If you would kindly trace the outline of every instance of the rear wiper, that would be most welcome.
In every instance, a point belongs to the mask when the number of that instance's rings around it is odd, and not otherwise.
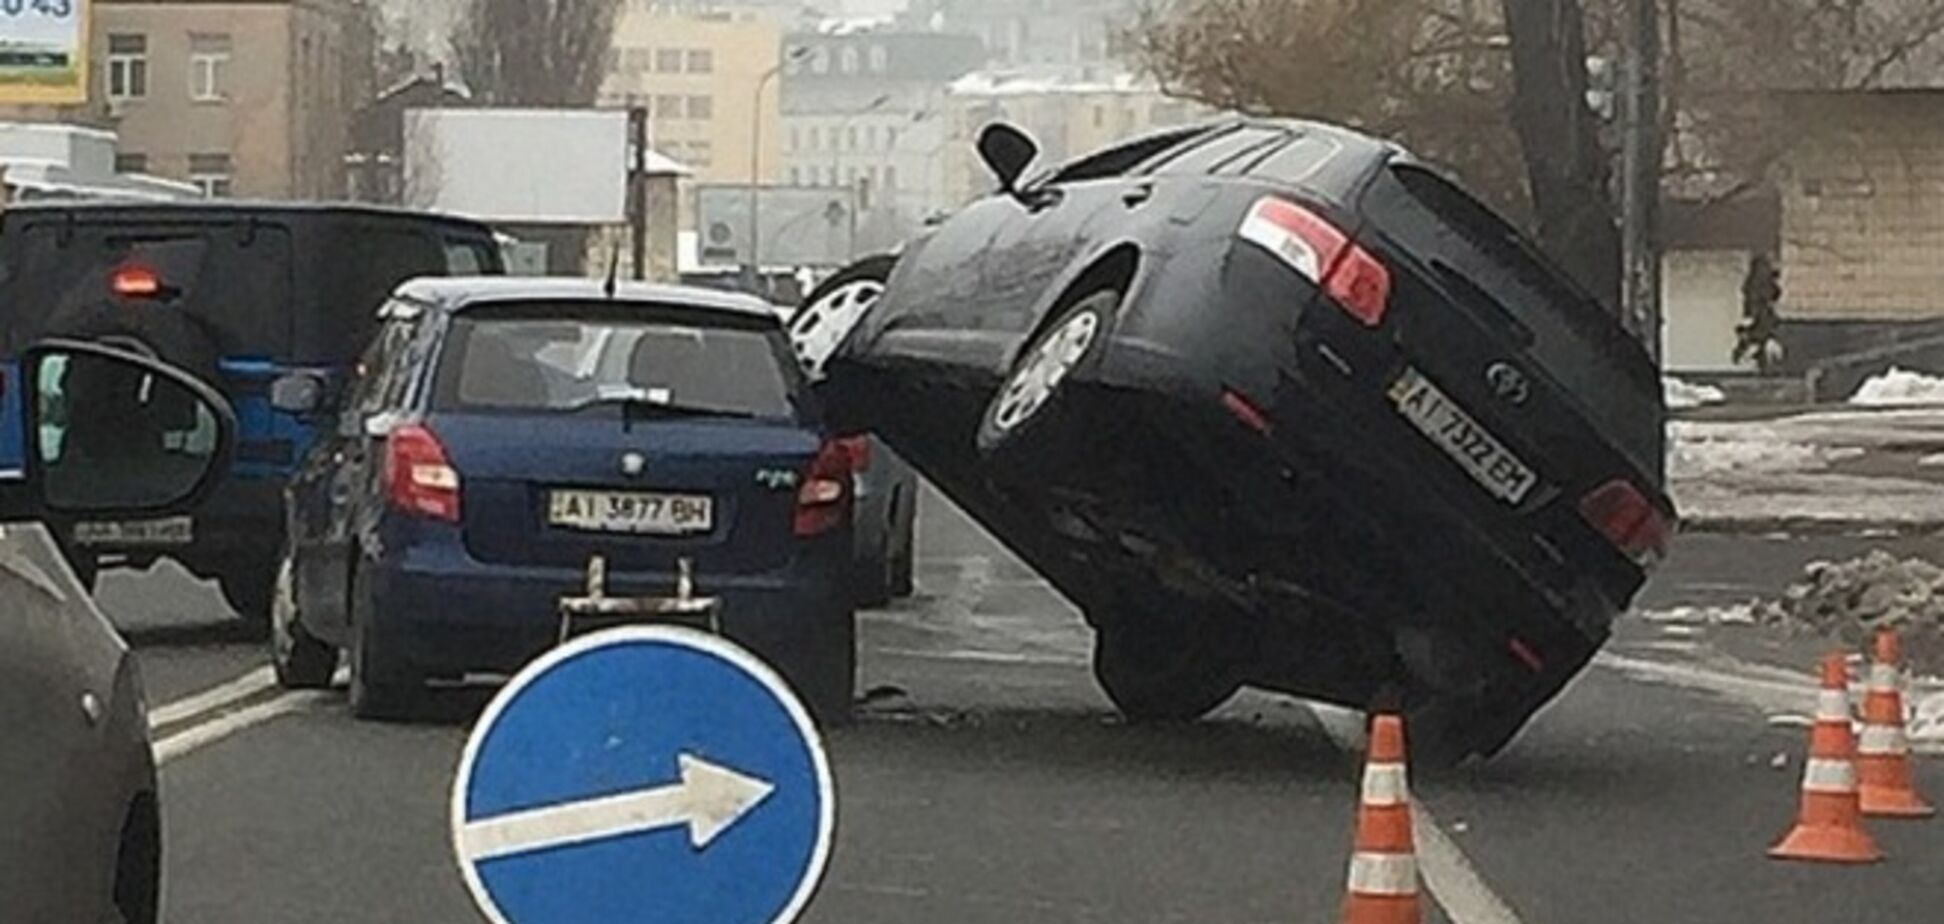
[[[568,411],[577,412],[596,406],[613,405],[621,406],[629,417],[716,417],[746,419],[755,416],[747,411],[676,403],[665,390],[633,388],[611,389],[604,388],[596,394],[569,406]]]

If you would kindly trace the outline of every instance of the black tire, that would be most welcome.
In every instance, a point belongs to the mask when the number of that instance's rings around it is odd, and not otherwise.
[[[1440,698],[1421,703],[1407,711],[1407,734],[1413,764],[1428,769],[1447,769],[1458,766],[1473,758],[1489,760],[1505,750],[1523,729],[1529,716],[1516,710],[1515,704],[1470,698]]]
[[[249,629],[252,636],[267,640],[271,626],[271,608],[276,592],[278,559],[255,560],[224,567],[217,577],[221,591],[240,621]]]
[[[1190,722],[1200,718],[1230,699],[1244,685],[1238,657],[1223,641],[1230,635],[1220,627],[1204,627],[1185,620],[1145,620],[1117,619],[1103,623],[1097,631],[1094,652],[1094,673],[1100,686],[1124,717],[1137,723]]]
[[[871,609],[883,607],[891,601],[893,590],[891,552],[896,499],[886,510],[890,515],[883,526],[879,546],[854,563],[853,596],[858,608]]]
[[[415,717],[423,691],[423,682],[412,674],[395,652],[386,651],[375,630],[374,621],[377,617],[367,582],[361,571],[353,577],[351,594],[350,703],[352,714],[358,719],[384,721],[406,721]]]
[[[903,599],[912,597],[916,593],[915,576],[915,517],[908,514],[895,527],[896,533],[902,537],[893,541],[890,569],[890,593],[893,598]]]
[[[312,637],[302,624],[295,594],[294,563],[287,555],[279,565],[271,604],[270,649],[272,664],[278,683],[286,689],[324,689],[329,687],[338,662],[338,652],[336,647]]]
[[[830,628],[830,637],[812,648],[816,654],[799,665],[797,676],[786,678],[798,690],[816,722],[823,727],[841,727],[851,725],[856,697],[857,649],[856,613],[847,610]]]
[[[159,811],[153,794],[142,793],[134,799],[127,811],[120,836],[112,897],[115,908],[123,924],[156,924],[160,921],[161,865],[162,848]]]
[[[1044,455],[1051,447],[1044,434],[1060,434],[1073,411],[1066,384],[1092,370],[1105,352],[1114,318],[1123,296],[1117,289],[1103,288],[1079,296],[1060,309],[1020,352],[1007,376],[984,411],[977,435],[977,448],[991,460],[1007,462],[1052,461]],[[1039,377],[1045,386],[1042,393],[1031,379]],[[1043,381],[1048,374],[1054,374],[1053,381]]]

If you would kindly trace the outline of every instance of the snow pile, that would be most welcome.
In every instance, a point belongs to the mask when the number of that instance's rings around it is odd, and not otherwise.
[[[1767,474],[1823,471],[1834,463],[1861,456],[1866,451],[1859,447],[1831,445],[1794,439],[1782,429],[1758,424],[1675,421],[1669,424],[1670,446],[1668,470],[1670,477],[1680,480],[1730,474]]]
[[[1841,640],[1853,649],[1862,649],[1880,626],[1900,629],[1908,664],[1922,673],[1944,672],[1944,568],[1920,559],[1902,559],[1879,549],[1863,557],[1843,562],[1815,562],[1805,567],[1803,581],[1789,588],[1781,599],[1760,608],[1763,620],[1805,633]]]
[[[1944,379],[1893,367],[1889,371],[1865,381],[1848,401],[1851,405],[1872,407],[1934,405],[1944,404]]]
[[[1667,377],[1662,380],[1666,407],[1670,409],[1689,409],[1726,402],[1726,396],[1722,390],[1713,386],[1692,384],[1674,377]]]
[[[1677,606],[1666,609],[1641,611],[1637,614],[1645,621],[1663,625],[1740,625],[1756,623],[1765,605],[1758,599],[1725,606]]]

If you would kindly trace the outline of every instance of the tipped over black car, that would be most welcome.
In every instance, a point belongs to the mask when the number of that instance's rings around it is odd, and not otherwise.
[[[1097,632],[1095,670],[1103,689],[1130,718],[1193,719],[1248,684],[1356,706],[1400,702],[1413,716],[1414,753],[1444,760],[1496,753],[1591,658],[1664,552],[1676,518],[1662,479],[1664,405],[1654,364],[1604,307],[1557,271],[1509,224],[1399,146],[1336,127],[1296,121],[1233,121],[1151,135],[1027,177],[1037,146],[1008,125],[988,127],[979,148],[1003,187],[940,223],[894,258],[873,258],[848,272],[884,278],[882,296],[824,318],[798,318],[799,349],[825,350],[827,404],[854,425],[872,428],[1082,608]]]

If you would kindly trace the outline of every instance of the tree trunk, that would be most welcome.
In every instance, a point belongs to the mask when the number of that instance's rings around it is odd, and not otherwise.
[[[1583,10],[1579,0],[1501,0],[1511,44],[1514,82],[1511,123],[1522,147],[1536,220],[1536,237],[1546,251],[1617,316],[1621,302],[1622,247],[1610,181],[1610,161],[1600,142],[1597,121],[1586,100],[1588,86]]]

